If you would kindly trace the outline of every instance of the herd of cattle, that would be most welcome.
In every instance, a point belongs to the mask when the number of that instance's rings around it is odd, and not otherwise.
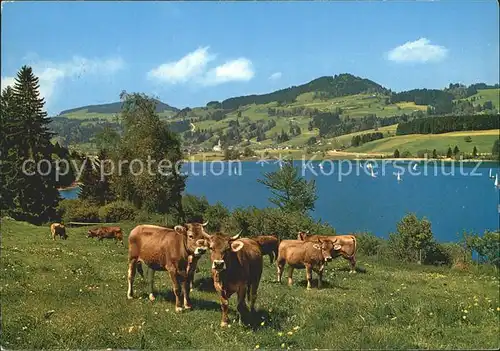
[[[152,225],[138,225],[130,233],[128,240],[128,286],[127,297],[132,300],[134,278],[137,272],[144,278],[145,272],[148,283],[149,300],[154,301],[153,284],[155,271],[166,271],[171,278],[177,312],[192,308],[190,294],[198,261],[206,251],[210,251],[210,257],[212,264],[212,277],[215,288],[220,296],[222,315],[221,327],[228,326],[228,299],[236,292],[238,301],[237,307],[242,323],[255,311],[255,303],[263,268],[263,255],[268,255],[271,263],[276,260],[278,282],[281,282],[284,266],[289,265],[288,284],[292,284],[293,269],[306,269],[307,289],[311,289],[312,271],[318,274],[318,288],[322,287],[322,276],[326,263],[337,257],[341,256],[350,261],[351,268],[350,272],[355,273],[357,244],[355,236],[351,235],[328,236],[312,235],[307,232],[299,232],[296,240],[281,240],[271,235],[265,235],[249,238],[240,238],[241,232],[233,236],[228,236],[218,233],[211,235],[204,230],[207,223],[188,223],[170,228]],[[123,233],[120,227],[102,227],[87,231],[87,237],[96,237],[100,240],[107,238],[123,243]],[[64,239],[68,238],[64,225],[55,222],[51,227],[52,239],[58,235]],[[250,311],[245,301],[245,296],[250,304]]]

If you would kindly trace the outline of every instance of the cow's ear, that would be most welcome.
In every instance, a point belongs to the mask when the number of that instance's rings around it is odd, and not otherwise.
[[[337,244],[334,245],[334,250],[338,251],[339,250],[341,249],[341,245]]]
[[[313,244],[313,247],[316,249],[321,250],[321,246],[318,244]]]
[[[176,225],[174,228],[175,231],[180,234],[186,234],[187,231],[185,227],[181,225]]]
[[[245,244],[241,241],[237,240],[238,241],[233,241],[231,244],[231,250],[234,252],[236,252],[242,249],[244,245]]]

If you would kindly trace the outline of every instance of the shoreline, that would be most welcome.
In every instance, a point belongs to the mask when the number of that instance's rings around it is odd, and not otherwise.
[[[70,186],[64,187],[60,187],[56,189],[59,191],[66,191],[78,188],[78,187],[83,184],[80,182],[74,182]]]

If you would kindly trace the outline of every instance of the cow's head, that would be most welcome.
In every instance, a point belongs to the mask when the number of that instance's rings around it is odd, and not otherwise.
[[[210,235],[205,232],[204,228],[208,223],[208,221],[202,224],[198,223],[186,223],[183,225],[178,225],[174,227],[175,231],[181,234],[186,235],[187,239],[187,244],[189,251],[193,252],[195,256],[199,257],[206,252],[208,246],[208,242]]]
[[[318,242],[314,244],[313,245],[314,248],[320,250],[322,255],[325,262],[329,262],[333,259],[332,255],[334,255],[334,252],[340,250],[341,246],[337,244],[330,240],[324,240],[318,239]]]
[[[228,259],[228,255],[233,252],[237,252],[243,248],[244,244],[241,240],[237,240],[241,232],[231,237],[229,237],[219,234],[211,235],[209,241],[209,246],[211,253],[212,269],[219,273],[226,269],[226,263]]]
[[[309,230],[305,231],[299,231],[298,233],[297,240],[300,240],[305,241],[309,235]]]

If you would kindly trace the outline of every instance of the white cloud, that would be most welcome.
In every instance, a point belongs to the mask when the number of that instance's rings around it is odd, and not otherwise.
[[[203,83],[206,85],[216,85],[233,81],[248,81],[252,79],[255,74],[253,70],[252,63],[249,59],[243,58],[239,58],[234,60],[229,61],[212,69],[207,72],[205,78],[204,76]]]
[[[215,56],[208,53],[209,47],[201,47],[192,52],[189,53],[177,61],[175,61],[164,63],[148,72],[148,77],[151,79],[155,79],[162,82],[173,84],[180,83],[184,83],[191,79],[200,75],[205,71],[207,64],[215,58]]]
[[[443,60],[447,56],[448,50],[444,47],[439,45],[431,44],[429,39],[421,38],[412,42],[407,42],[389,51],[388,56],[389,60],[397,62],[419,62],[423,63],[430,62],[435,62]]]
[[[277,80],[281,78],[282,77],[282,73],[280,72],[274,72],[276,73],[271,74],[269,78],[271,80]]]
[[[216,67],[209,68],[209,63],[215,60],[218,55],[209,53],[209,46],[201,47],[192,52],[188,53],[177,61],[166,62],[151,70],[147,73],[147,77],[162,83],[174,84],[192,82],[207,86],[211,86],[234,81],[247,81],[253,78],[254,74],[252,63],[249,59],[242,57],[234,60],[230,60]]]
[[[80,78],[86,75],[108,75],[113,74],[125,67],[125,62],[120,58],[98,59],[90,59],[78,56],[74,56],[70,61],[56,63],[48,61],[40,61],[28,64],[33,68],[34,74],[39,78],[40,90],[40,94],[48,103],[54,93],[56,88],[64,79],[73,78]],[[1,88],[4,89],[6,85],[12,85],[14,82],[14,77],[2,77],[1,82]]]

